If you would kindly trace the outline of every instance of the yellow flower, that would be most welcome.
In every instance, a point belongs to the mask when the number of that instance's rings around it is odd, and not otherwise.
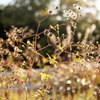
[[[62,46],[57,47],[61,50],[62,53],[64,50],[64,46],[60,47]]]
[[[52,78],[50,74],[42,73],[41,74],[41,81],[43,81],[47,82],[48,80]]]
[[[56,56],[54,55],[52,59],[48,54],[48,56],[50,63],[50,64],[54,65],[58,63],[56,60]]]

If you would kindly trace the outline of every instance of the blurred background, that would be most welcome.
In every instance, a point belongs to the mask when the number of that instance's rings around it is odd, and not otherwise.
[[[63,15],[63,10],[72,9],[73,9],[73,6],[71,5],[75,4],[80,5],[82,8],[81,13],[82,15],[77,22],[77,28],[76,32],[81,32],[83,34],[85,33],[86,29],[87,28],[94,24],[96,25],[96,29],[93,34],[94,34],[95,37],[98,34],[100,34],[100,27],[99,29],[100,23],[100,0],[0,0],[0,37],[6,38],[4,30],[10,31],[12,25],[16,26],[17,27],[26,27],[27,25],[28,29],[30,29],[34,30],[34,34],[35,32],[39,21],[45,17],[48,13],[48,10],[53,10],[54,8],[54,6],[60,6],[60,11],[56,14],[49,17],[42,23],[40,27],[39,32],[42,32],[44,29],[49,28],[50,25],[56,25],[57,23],[61,24],[60,23],[66,22],[66,20]],[[59,33],[66,33],[66,31],[64,27],[62,27],[60,31],[62,31]],[[99,42],[100,41],[100,37],[98,37]]]

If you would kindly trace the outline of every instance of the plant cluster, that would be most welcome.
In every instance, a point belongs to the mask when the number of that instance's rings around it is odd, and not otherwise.
[[[73,6],[78,10],[77,14],[75,11],[71,10],[64,10],[65,17],[67,18],[67,22],[66,23],[58,24],[54,26],[50,25],[50,29],[45,29],[42,33],[38,33],[41,23],[52,14],[56,14],[49,10],[48,12],[49,14],[44,19],[39,22],[36,33],[34,35],[33,33],[34,31],[32,30],[28,33],[26,28],[19,28],[12,26],[12,30],[10,32],[6,32],[6,34],[8,38],[4,41],[1,37],[0,40],[0,90],[2,90],[0,93],[4,92],[1,95],[1,100],[2,100],[5,96],[6,100],[10,100],[9,91],[11,91],[16,85],[18,88],[18,93],[20,97],[22,93],[22,91],[19,86],[23,86],[23,91],[25,92],[24,94],[26,98],[24,99],[28,100],[28,98],[32,98],[32,95],[28,93],[28,88],[27,84],[38,84],[37,88],[32,91],[33,96],[35,99],[46,100],[49,98],[49,100],[64,100],[65,97],[67,97],[71,100],[77,100],[81,98],[84,98],[84,100],[99,100],[100,98],[100,46],[99,42],[93,43],[98,39],[99,35],[94,38],[92,34],[96,28],[96,25],[93,24],[92,26],[86,29],[86,33],[83,39],[81,33],[77,33],[77,38],[79,41],[75,43],[74,41],[75,31],[77,27],[76,21],[81,15],[80,13],[81,7],[75,4]],[[38,41],[41,37],[41,34],[44,34],[47,38],[47,42],[49,44],[44,47],[41,47],[41,43],[38,43]],[[35,65],[46,67],[44,66],[49,66],[49,67],[46,71],[40,72],[34,69]],[[49,47],[53,48],[53,52],[54,53],[50,54],[48,52],[44,53],[48,56],[41,54],[41,51]],[[59,30],[60,26],[64,26],[62,25],[66,25],[66,33],[68,34],[61,34]],[[55,12],[58,12],[60,9],[57,5],[55,8]],[[11,71],[11,73],[7,75],[5,74],[9,71]],[[81,94],[84,97],[80,97]],[[87,92],[87,94],[84,93]]]

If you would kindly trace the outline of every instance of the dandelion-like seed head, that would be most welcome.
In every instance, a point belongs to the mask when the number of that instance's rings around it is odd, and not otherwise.
[[[55,6],[55,9],[58,10],[60,9],[60,6]]]
[[[48,10],[48,13],[51,14],[54,12],[52,10]]]

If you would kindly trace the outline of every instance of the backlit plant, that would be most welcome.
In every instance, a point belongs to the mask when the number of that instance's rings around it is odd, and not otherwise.
[[[87,28],[86,31],[84,38],[82,38],[82,33],[77,33],[77,37],[79,41],[75,43],[74,41],[75,31],[77,28],[77,23],[76,23],[78,19],[81,15],[80,13],[81,7],[75,4],[73,5],[78,11],[76,12],[70,9],[68,10],[64,10],[64,15],[67,19],[65,23],[55,25],[55,26],[50,25],[48,29],[44,29],[44,31],[40,33],[38,32],[40,27],[40,26],[45,19],[52,15],[57,13],[60,9],[60,7],[56,6],[54,11],[50,10],[47,12],[49,13],[44,19],[39,22],[39,23],[36,31],[34,35],[32,29],[31,32],[26,32],[28,28],[19,28],[12,26],[12,30],[10,32],[6,32],[6,34],[8,38],[4,41],[1,37],[0,40],[0,91],[0,100],[4,100],[4,96],[6,100],[11,100],[11,97],[9,92],[11,92],[16,85],[18,88],[18,94],[21,99],[21,95],[24,94],[25,96],[23,100],[26,99],[26,100],[30,99],[35,100],[39,99],[42,100],[51,100],[55,99],[60,100],[77,100],[81,100],[81,98],[84,98],[84,100],[99,100],[100,98],[100,45],[98,41],[94,44],[93,44],[100,36],[98,36],[94,39],[92,35],[92,34],[96,28],[96,25],[91,25],[91,27]],[[45,35],[47,38],[48,45],[44,46],[46,47],[41,47],[41,43],[37,42],[41,38],[41,34]],[[32,84],[37,84],[37,88],[33,91],[29,90],[33,93],[29,93],[28,86],[26,85],[31,83]],[[45,55],[42,54],[41,51],[49,47],[53,48],[52,49],[53,51],[52,55],[45,51]],[[39,72],[35,68],[34,70],[34,66],[44,67],[49,66],[49,68],[44,71]],[[67,34],[60,33],[59,28],[64,25],[65,25]],[[7,75],[5,73],[9,71],[11,71],[11,73]],[[91,34],[92,40],[88,40]],[[20,89],[21,86],[23,86],[23,90]],[[37,81],[40,80],[40,82]],[[82,95],[83,97],[80,96]]]

